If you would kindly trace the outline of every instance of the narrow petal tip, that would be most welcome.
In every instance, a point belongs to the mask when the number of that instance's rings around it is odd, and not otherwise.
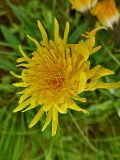
[[[14,77],[21,78],[21,77],[22,76],[18,75],[12,71],[10,71],[10,74],[14,76]]]
[[[19,111],[16,107],[12,112],[15,113]]]
[[[30,123],[28,127],[31,128],[34,126]]]
[[[37,21],[39,30],[40,30],[42,37],[43,40],[46,44],[48,41],[48,37],[44,27],[43,27],[42,23],[38,20]]]

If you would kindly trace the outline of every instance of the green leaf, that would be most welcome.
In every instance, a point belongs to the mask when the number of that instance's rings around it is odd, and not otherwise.
[[[4,37],[7,42],[11,44],[18,45],[20,44],[19,40],[14,36],[6,26],[1,26],[1,30]]]
[[[76,27],[73,32],[69,37],[68,41],[71,43],[73,43],[80,39],[81,34],[85,32],[85,31],[88,27],[89,23],[86,21],[85,23],[81,24],[81,25]]]
[[[89,108],[89,112],[91,113],[95,113],[93,114],[103,112],[107,110],[110,110],[113,105],[113,101],[111,100],[107,100],[109,101],[106,101],[102,103],[90,106]]]
[[[15,65],[16,64],[14,64],[8,60],[1,57],[0,58],[0,68],[5,70],[8,71],[17,71],[17,69]]]
[[[120,101],[116,101],[115,105],[116,111],[120,119]]]
[[[7,1],[7,3],[11,9],[14,14],[18,19],[24,27],[26,30],[28,35],[29,34],[33,34],[34,33],[37,37],[38,35],[38,29],[34,29],[35,27],[33,22],[31,22],[25,13],[24,10],[21,9],[23,8],[17,7],[14,5],[8,0]]]

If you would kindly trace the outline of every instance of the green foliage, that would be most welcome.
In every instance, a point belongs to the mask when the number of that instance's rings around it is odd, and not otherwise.
[[[70,23],[69,43],[75,42],[80,40],[81,34],[93,27],[90,22],[90,19],[88,15],[81,15],[78,13],[70,10],[70,5],[68,0],[43,0],[20,1],[16,0],[17,4],[13,1],[7,0],[0,3],[0,20],[2,23],[0,26],[0,32],[1,36],[0,43],[0,123],[0,160],[73,160],[114,160],[120,160],[120,153],[119,149],[120,145],[120,89],[112,90],[98,90],[91,93],[84,93],[88,99],[88,103],[82,105],[89,110],[90,114],[89,116],[82,113],[75,112],[71,112],[67,115],[60,115],[59,123],[60,123],[57,135],[53,139],[51,136],[50,127],[47,128],[43,134],[41,131],[41,127],[43,120],[30,130],[28,126],[34,115],[36,110],[29,111],[25,113],[19,113],[13,114],[12,111],[17,105],[19,96],[16,93],[16,88],[12,86],[12,82],[18,81],[8,72],[12,70],[17,73],[19,69],[16,69],[16,58],[20,56],[18,45],[21,43],[26,51],[30,54],[34,50],[34,46],[26,37],[26,33],[40,40],[41,36],[36,24],[37,19],[41,20],[49,34],[49,37],[53,38],[53,22],[54,16],[57,17],[60,23],[60,30],[63,31],[67,19]],[[98,63],[114,70],[116,74],[113,76],[108,76],[103,80],[107,82],[120,80],[120,54],[114,52],[114,45],[109,34],[105,31],[101,31],[97,33],[96,40],[96,44],[101,45],[103,48],[95,54],[91,56],[93,66]]]

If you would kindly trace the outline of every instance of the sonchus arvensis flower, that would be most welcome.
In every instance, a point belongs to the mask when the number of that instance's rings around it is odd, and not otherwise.
[[[54,40],[49,40],[47,34],[40,21],[38,21],[38,26],[40,30],[42,36],[42,40],[40,43],[35,39],[29,36],[27,37],[34,42],[36,46],[36,50],[32,54],[32,59],[23,51],[21,47],[19,47],[23,57],[18,59],[18,67],[20,66],[24,67],[20,76],[15,74],[16,73],[10,72],[14,75],[22,80],[14,85],[18,87],[23,87],[23,89],[20,93],[21,95],[18,106],[13,112],[23,111],[23,112],[36,107],[40,108],[38,112],[35,116],[31,122],[29,126],[30,128],[34,126],[41,118],[45,113],[46,117],[46,120],[42,129],[42,132],[52,120],[52,135],[53,137],[56,133],[58,125],[58,115],[59,113],[63,114],[67,113],[69,108],[77,111],[81,111],[88,114],[87,110],[83,109],[76,105],[75,100],[82,102],[86,102],[86,98],[83,98],[77,95],[85,91],[90,91],[94,90],[98,88],[105,88],[109,89],[118,87],[118,84],[114,83],[104,83],[99,81],[99,78],[106,75],[113,74],[114,72],[108,69],[102,67],[98,65],[90,69],[90,61],[88,60],[89,56],[98,50],[100,46],[93,48],[95,41],[94,32],[91,33],[87,41],[85,43],[83,40],[76,44],[67,44],[67,40],[69,31],[69,24],[67,21],[66,25],[63,38],[60,37],[59,32],[59,27],[58,22],[55,18],[54,23]]]
[[[85,12],[93,8],[96,4],[98,0],[70,0],[70,1],[72,5],[72,9],[74,9],[81,12]]]
[[[95,7],[91,10],[92,15],[96,16],[103,26],[107,27],[108,28],[113,28],[113,26],[116,22],[117,24],[120,18],[119,13],[119,12],[115,4],[115,1],[113,0],[103,0],[99,2],[98,2]]]

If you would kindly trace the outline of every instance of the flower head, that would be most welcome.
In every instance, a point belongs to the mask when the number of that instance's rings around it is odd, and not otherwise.
[[[117,8],[116,9],[115,1],[113,0],[103,0],[98,3],[97,4],[91,11],[92,14],[95,15],[102,24],[103,25],[109,28],[112,28],[114,23],[117,23],[119,19],[119,12]]]
[[[77,44],[67,44],[67,41],[69,29],[69,24],[67,21],[66,25],[63,40],[59,34],[59,26],[57,21],[55,18],[54,23],[54,40],[48,40],[47,34],[40,21],[38,21],[38,26],[41,32],[43,40],[40,43],[35,39],[29,36],[27,37],[34,42],[37,48],[32,54],[32,58],[28,57],[26,53],[19,47],[23,57],[17,60],[19,66],[25,67],[24,68],[21,75],[16,75],[15,73],[11,72],[13,75],[21,79],[23,81],[13,84],[18,87],[23,87],[23,89],[20,93],[21,95],[18,107],[12,112],[22,111],[26,111],[35,108],[36,106],[40,109],[31,122],[29,126],[30,127],[34,126],[41,118],[44,113],[46,113],[46,120],[42,130],[43,131],[52,120],[52,137],[56,134],[58,123],[58,113],[64,114],[67,113],[68,108],[78,111],[83,111],[84,113],[88,113],[87,111],[81,108],[75,104],[74,99],[82,102],[86,102],[86,99],[77,95],[85,91],[90,91],[94,90],[98,88],[115,88],[119,85],[115,83],[105,83],[98,81],[100,77],[111,74],[113,74],[113,71],[102,67],[98,65],[93,68],[90,68],[90,61],[88,61],[89,56],[98,50],[100,46],[93,48],[95,43],[95,39],[94,35],[95,31],[91,33],[86,42],[81,41]]]
[[[85,12],[89,10],[95,6],[98,0],[71,0],[72,8],[78,10],[76,11]]]

